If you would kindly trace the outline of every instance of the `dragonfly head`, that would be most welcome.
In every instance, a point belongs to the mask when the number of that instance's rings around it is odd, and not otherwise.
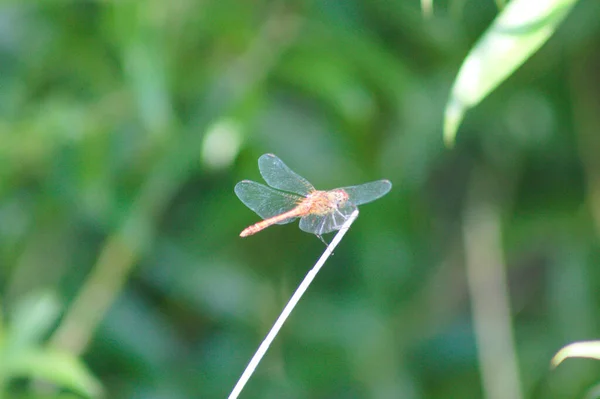
[[[336,207],[340,207],[344,205],[349,198],[349,195],[342,189],[336,189],[330,191],[331,197],[331,201],[336,204],[335,205]]]

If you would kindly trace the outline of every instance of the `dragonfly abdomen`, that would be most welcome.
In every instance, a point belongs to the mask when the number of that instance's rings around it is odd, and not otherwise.
[[[289,211],[275,216],[261,221],[254,224],[246,228],[240,233],[240,237],[246,237],[255,234],[268,227],[274,224],[277,224],[287,219],[295,218],[301,215],[304,211],[301,206],[299,206]]]

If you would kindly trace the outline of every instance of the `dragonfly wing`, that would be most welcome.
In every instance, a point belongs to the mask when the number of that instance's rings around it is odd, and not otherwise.
[[[297,204],[301,197],[291,194],[280,192],[254,181],[244,180],[235,185],[234,190],[239,199],[248,207],[256,213],[262,218],[265,219],[281,214],[290,210],[297,206]],[[289,218],[278,224],[284,224],[292,222],[295,218]]]
[[[349,201],[356,206],[370,202],[371,202],[387,194],[391,189],[392,185],[389,180],[379,180],[359,185],[341,188],[349,195]]]
[[[273,154],[265,154],[260,157],[258,161],[260,173],[269,186],[281,190],[305,196],[316,189],[305,179],[294,172],[277,157]]]
[[[334,231],[339,230],[352,213],[357,207],[347,201],[344,206],[336,209],[332,212],[322,215],[310,214],[301,218],[299,226],[302,230],[319,236]]]

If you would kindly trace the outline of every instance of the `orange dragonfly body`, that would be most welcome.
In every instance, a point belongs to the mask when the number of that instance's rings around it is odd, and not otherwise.
[[[252,235],[272,225],[289,223],[300,217],[300,228],[304,231],[314,234],[321,238],[321,235],[340,229],[343,224],[359,205],[376,200],[391,190],[391,182],[387,180],[381,180],[354,186],[325,191],[317,190],[305,179],[294,172],[273,154],[265,154],[260,157],[258,162],[260,173],[270,187],[248,180],[241,181],[235,187],[235,193],[242,202],[265,220],[259,222],[248,227],[241,232],[240,237]]]

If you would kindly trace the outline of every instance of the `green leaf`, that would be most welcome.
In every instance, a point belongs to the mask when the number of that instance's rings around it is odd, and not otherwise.
[[[57,298],[51,293],[37,293],[30,296],[19,302],[10,318],[10,323],[7,330],[6,345],[12,351],[30,346],[39,344],[45,334],[47,334],[56,321],[60,311],[60,304]]]
[[[492,25],[467,56],[462,65],[453,86],[451,95],[446,106],[444,126],[444,140],[448,146],[453,145],[457,130],[466,111],[477,104],[501,83],[545,43],[568,13],[574,4],[576,0],[513,0],[496,19]]]
[[[39,378],[53,383],[61,387],[69,389],[88,397],[97,397],[102,391],[101,385],[78,358],[68,353],[51,349],[41,349],[23,353],[17,358],[13,359],[11,370],[12,377],[27,377]]]

